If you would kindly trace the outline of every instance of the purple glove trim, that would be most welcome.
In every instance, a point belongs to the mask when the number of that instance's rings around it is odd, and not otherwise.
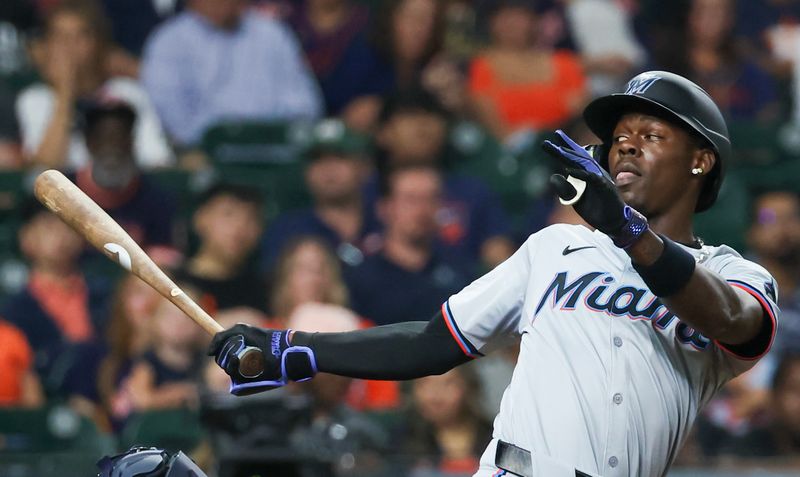
[[[248,390],[256,388],[271,389],[285,385],[286,381],[282,378],[281,380],[273,381],[261,381],[238,383],[231,382],[230,393],[237,396]]]
[[[649,229],[648,221],[643,215],[631,207],[626,205],[624,209],[624,216],[626,221],[621,229],[612,239],[614,244],[618,247],[625,249],[631,246],[643,233]]]
[[[282,375],[285,379],[289,379],[287,376],[286,362],[287,356],[291,353],[299,353],[307,355],[311,366],[311,375],[309,376],[298,379],[291,379],[296,382],[302,382],[310,380],[318,372],[314,352],[309,347],[301,346],[292,346],[283,351],[281,366]]]

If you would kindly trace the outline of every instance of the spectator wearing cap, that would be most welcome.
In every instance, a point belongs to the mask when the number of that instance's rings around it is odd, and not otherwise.
[[[301,50],[292,32],[277,20],[248,11],[246,0],[189,0],[186,10],[159,26],[145,46],[142,63],[142,80],[171,138],[181,147],[190,147],[198,144],[207,128],[220,121],[248,119],[269,120],[311,119],[321,115],[323,106],[318,87],[312,73],[305,64]]]
[[[175,250],[173,236],[175,208],[174,198],[142,172],[134,157],[136,111],[125,102],[101,101],[86,106],[83,135],[90,161],[75,173],[74,179],[78,186],[124,228],[134,240],[162,265],[175,264],[179,253]],[[105,262],[105,258],[93,252],[92,256]]]
[[[497,195],[478,178],[464,176],[446,171],[446,157],[449,115],[432,94],[420,89],[412,89],[393,94],[384,102],[377,134],[378,152],[377,161],[378,167],[390,168],[405,165],[430,165],[442,171],[443,195],[437,215],[438,237],[439,244],[451,254],[463,261],[471,261],[478,265],[493,267],[509,257],[514,250],[510,235],[510,223]],[[373,176],[366,186],[366,196],[374,208],[379,192],[377,176]]]
[[[257,254],[258,243],[263,227],[263,201],[260,191],[248,187],[231,184],[221,183],[213,186],[200,196],[193,218],[193,225],[199,241],[197,250],[176,274],[177,280],[187,283],[200,292],[202,305],[211,312],[226,310],[239,307],[247,307],[264,312],[267,304],[267,287],[252,258]]]
[[[173,158],[157,117],[145,93],[136,81],[129,78],[111,77],[107,74],[106,63],[109,50],[107,23],[101,12],[89,2],[69,0],[53,7],[45,22],[45,33],[36,50],[42,75],[47,82],[33,84],[22,92],[16,102],[16,112],[20,127],[24,153],[32,164],[75,171],[89,161],[89,152],[81,134],[82,113],[86,103],[111,98],[129,103],[137,113],[134,136],[134,151],[137,162],[144,168],[150,168],[171,165]]]
[[[312,142],[305,154],[306,161],[305,181],[313,202],[310,207],[288,212],[278,216],[269,226],[262,242],[263,259],[267,270],[273,266],[277,257],[293,238],[301,236],[316,236],[326,241],[342,262],[354,265],[361,262],[365,252],[375,248],[376,233],[380,230],[380,225],[374,215],[370,206],[363,198],[363,188],[370,170],[368,159],[370,150],[367,138],[350,129],[339,119],[327,119],[317,124],[312,131]]]
[[[376,204],[378,215],[384,227],[382,247],[378,252],[368,255],[360,265],[345,268],[345,280],[351,295],[351,305],[354,311],[378,325],[392,324],[411,319],[424,320],[431,309],[437,309],[450,294],[466,286],[475,277],[471,261],[465,261],[441,248],[437,242],[439,227],[437,222],[444,191],[444,180],[438,168],[430,164],[405,164],[382,169],[380,177],[380,198]]]

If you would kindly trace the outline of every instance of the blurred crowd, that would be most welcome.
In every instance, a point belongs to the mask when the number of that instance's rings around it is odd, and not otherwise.
[[[361,381],[322,375],[307,383],[293,384],[265,399],[229,401],[227,378],[204,353],[210,337],[139,279],[121,273],[29,195],[29,177],[46,168],[60,169],[126,229],[182,288],[226,327],[238,322],[311,331],[343,331],[410,320],[428,320],[447,297],[508,257],[528,235],[554,222],[581,223],[571,209],[554,204],[546,185],[551,165],[538,153],[541,140],[560,127],[584,143],[596,142],[579,117],[590,99],[617,91],[637,72],[659,68],[687,76],[708,90],[729,121],[736,158],[716,209],[728,211],[699,229],[716,242],[729,243],[768,269],[777,281],[782,318],[773,351],[755,369],[731,383],[703,412],[677,462],[701,466],[739,465],[742,458],[791,466],[800,461],[800,200],[794,170],[800,161],[800,0],[89,0],[1,0],[0,5],[0,233],[10,238],[1,256],[24,260],[24,267],[3,267],[0,307],[0,407],[43,408],[60,402],[110,436],[121,437],[138,415],[166,409],[196,410],[212,436],[189,451],[210,470],[224,461],[245,470],[253,463],[232,450],[251,449],[286,465],[292,455],[326,464],[306,475],[470,475],[491,433],[491,424],[517,355],[513,348],[444,374],[407,383]],[[386,455],[403,456],[403,467],[386,467]],[[253,425],[243,429],[230,426],[244,418]],[[266,417],[250,408],[279,409]],[[280,459],[262,449],[283,448]],[[22,191],[9,203],[3,192]]]

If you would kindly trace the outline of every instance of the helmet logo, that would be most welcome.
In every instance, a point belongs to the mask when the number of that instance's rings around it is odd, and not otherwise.
[[[645,93],[654,83],[662,78],[656,77],[644,77],[642,78],[638,77],[631,80],[628,84],[626,89],[625,94],[636,95],[641,95]]]

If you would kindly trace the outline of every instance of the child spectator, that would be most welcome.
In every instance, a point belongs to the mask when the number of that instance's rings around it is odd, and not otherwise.
[[[38,407],[44,404],[44,396],[41,384],[33,365],[33,352],[24,334],[18,329],[7,322],[0,320],[0,369],[0,407]]]
[[[476,57],[470,66],[469,89],[475,111],[481,123],[500,140],[510,144],[514,141],[515,134],[523,134],[528,130],[553,129],[565,123],[580,112],[587,98],[586,80],[578,57],[571,52],[545,50],[534,42],[537,25],[537,14],[530,0],[496,0],[487,14],[491,42],[485,52]]]
[[[157,307],[162,299],[158,292],[134,275],[127,275],[118,285],[112,306],[112,316],[106,335],[107,346],[105,355],[97,363],[98,369],[96,374],[95,389],[96,395],[86,396],[100,405],[113,430],[119,430],[133,410],[131,398],[122,384],[129,375],[134,362],[140,358],[146,350],[150,349],[151,336],[149,323]]]
[[[104,330],[107,321],[110,290],[105,282],[85,280],[77,261],[85,246],[79,235],[57,217],[31,198],[22,209],[23,224],[19,231],[19,242],[20,250],[30,263],[30,273],[26,288],[9,299],[0,315],[23,331],[30,343],[36,356],[36,368],[48,388],[52,385],[57,387],[64,383],[48,383],[49,372],[60,360],[61,355],[78,344],[96,342]]]
[[[179,280],[189,283],[201,293],[201,299],[207,310],[212,313],[229,308],[245,306],[264,311],[267,303],[265,280],[257,273],[254,261],[249,259],[255,254],[263,226],[263,211],[262,198],[259,191],[238,185],[219,184],[212,187],[200,197],[198,206],[193,218],[194,229],[199,239],[198,250],[177,274]]]
[[[292,239],[299,236],[316,236],[324,240],[334,250],[341,261],[353,265],[359,263],[376,237],[380,228],[369,203],[365,200],[363,188],[368,178],[369,165],[367,155],[369,151],[366,137],[354,132],[338,119],[326,119],[312,129],[312,143],[305,155],[306,160],[305,181],[312,200],[312,207],[282,213],[268,227],[261,245],[262,257],[267,269],[274,265],[277,256]]]
[[[52,8],[45,22],[45,33],[38,50],[39,54],[38,63],[46,83],[36,83],[23,91],[17,101],[17,115],[21,130],[24,151],[30,162],[45,167],[73,170],[87,164],[89,153],[79,129],[81,112],[85,102],[109,97],[123,100],[133,106],[137,113],[134,144],[135,157],[140,166],[147,168],[167,165],[172,162],[172,156],[156,116],[145,93],[133,79],[108,76],[106,72],[106,55],[109,50],[107,21],[98,8],[87,0],[67,0]]]
[[[129,377],[124,381],[123,386],[130,399],[133,410],[137,411],[194,406],[198,403],[198,365],[201,361],[203,348],[203,331],[179,310],[173,303],[162,297],[158,302],[150,321],[151,329],[151,346],[133,364]],[[196,296],[189,288],[182,287],[184,292]]]

